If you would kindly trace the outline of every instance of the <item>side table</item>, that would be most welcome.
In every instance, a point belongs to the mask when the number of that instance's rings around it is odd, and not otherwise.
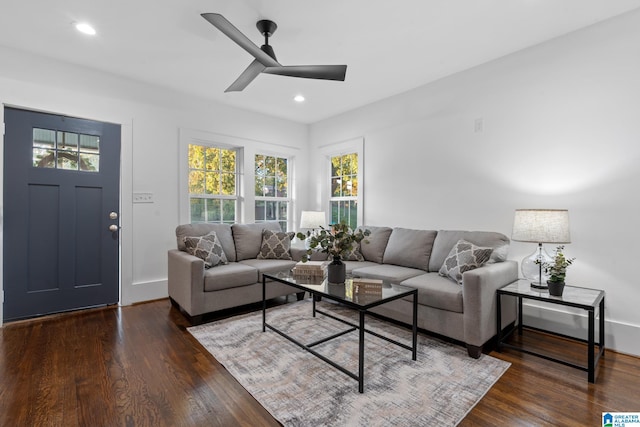
[[[529,280],[518,280],[497,290],[497,324],[498,328],[497,349],[500,353],[502,348],[510,348],[568,366],[588,372],[588,382],[595,383],[595,368],[604,352],[605,332],[605,318],[604,314],[605,298],[605,292],[601,290],[570,286],[565,286],[563,296],[550,296],[547,290],[542,290],[531,288]],[[548,303],[579,308],[588,312],[588,328],[586,340],[572,337],[545,330],[544,332],[581,342],[587,342],[588,356],[587,366],[579,365],[558,359],[530,350],[506,342],[516,329],[521,335],[523,328],[541,330],[523,325],[523,314],[522,309],[523,299],[542,301]],[[501,327],[501,300],[504,295],[517,298],[518,312],[518,326],[503,334]],[[597,307],[599,311],[599,341],[595,344],[595,313]],[[598,349],[597,354],[593,353],[597,345]]]

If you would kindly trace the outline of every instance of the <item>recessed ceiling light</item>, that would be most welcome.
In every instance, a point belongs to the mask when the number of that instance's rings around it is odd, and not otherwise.
[[[86,23],[76,23],[75,26],[77,30],[85,34],[90,35],[95,35],[96,31],[90,24]]]
[[[294,101],[298,102],[299,103],[303,102],[305,101],[305,97],[301,95],[297,95],[294,97]]]

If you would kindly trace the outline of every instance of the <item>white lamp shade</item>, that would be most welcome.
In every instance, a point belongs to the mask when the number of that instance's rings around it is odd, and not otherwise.
[[[300,228],[305,229],[316,229],[320,227],[326,225],[325,215],[325,211],[302,211],[301,215]]]
[[[564,209],[516,209],[511,240],[517,241],[540,243],[570,243],[569,221],[568,210]]]

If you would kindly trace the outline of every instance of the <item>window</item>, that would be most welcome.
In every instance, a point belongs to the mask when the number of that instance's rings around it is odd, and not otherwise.
[[[205,222],[226,223],[235,223],[238,207],[238,153],[235,149],[189,144],[188,149],[188,178],[190,217],[191,223]]]
[[[330,199],[329,197],[330,209],[330,223],[337,223],[344,222],[354,229],[358,226],[358,189],[359,185],[358,174],[358,153],[350,153],[330,157],[331,166]]]
[[[42,168],[53,168],[69,170],[93,172],[98,172],[100,155],[99,146],[99,136],[74,133],[47,129],[33,128],[33,138],[32,151],[33,167]]]
[[[288,159],[280,157],[258,154],[255,157],[255,222],[275,221],[279,222],[283,230],[287,230],[290,202],[288,169],[289,165]]]

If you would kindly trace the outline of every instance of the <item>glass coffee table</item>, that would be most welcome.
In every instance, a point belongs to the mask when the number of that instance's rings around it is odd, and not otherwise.
[[[326,279],[317,279],[295,276],[289,271],[279,273],[263,274],[262,288],[263,292],[263,306],[262,310],[263,324],[262,330],[270,329],[359,382],[358,389],[361,394],[364,390],[364,346],[365,332],[411,351],[413,360],[417,359],[417,289],[384,282],[380,294],[375,294],[354,292],[353,280],[349,279],[343,284],[329,284]],[[312,313],[314,318],[318,313],[350,326],[345,330],[311,343],[302,343],[272,325],[268,324],[266,318],[266,288],[270,281],[276,281],[310,293],[312,297]],[[365,316],[371,308],[412,295],[413,305],[412,346],[402,343],[393,338],[382,335],[365,328]],[[314,350],[313,347],[354,331],[358,332],[359,339],[358,362],[358,374],[352,372],[325,356]],[[338,302],[359,312],[359,320],[357,324],[337,317],[316,307],[316,301],[322,298]]]

